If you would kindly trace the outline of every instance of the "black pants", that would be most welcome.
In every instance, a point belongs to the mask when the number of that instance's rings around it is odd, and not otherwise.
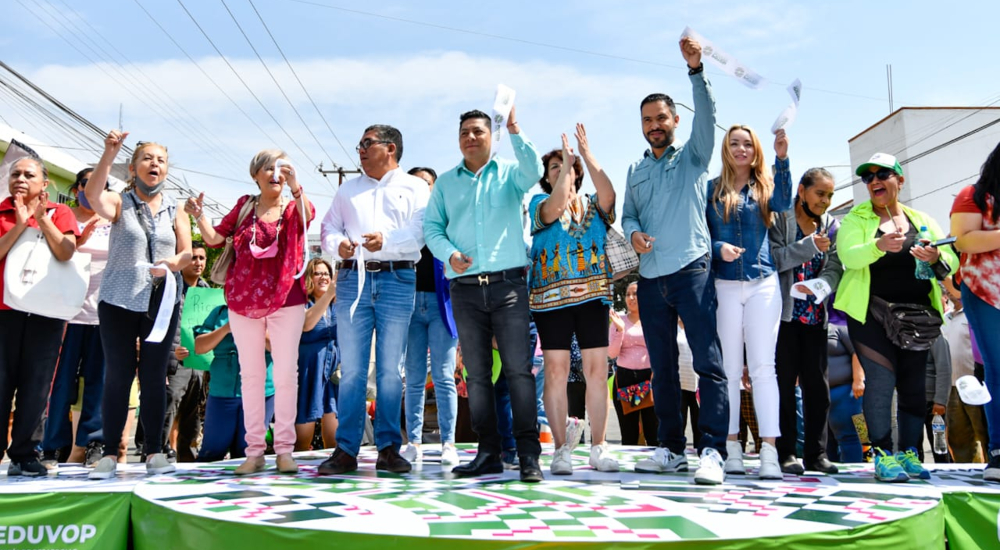
[[[619,423],[622,440],[622,445],[637,445],[639,440],[639,427],[641,422],[646,444],[650,446],[658,446],[658,419],[654,407],[648,407],[638,411],[634,411],[627,415],[623,412],[621,400],[617,398],[617,392],[614,393],[613,402]],[[652,369],[633,370],[619,367],[616,371],[615,387],[626,387],[644,382],[652,377]]]
[[[535,379],[532,373],[532,351],[530,347],[528,295],[526,279],[520,276],[480,286],[452,282],[450,286],[453,309],[467,375],[467,384],[472,425],[478,437],[480,452],[499,455],[503,448],[498,428],[492,379],[492,342],[495,337],[504,372],[509,386],[513,419],[513,432],[519,455],[539,456],[541,449],[538,437]]]
[[[179,366],[174,374],[167,376],[165,421],[163,431],[163,447],[169,446],[169,435],[175,421],[178,420],[177,455],[177,462],[195,462],[195,451],[191,449],[197,441],[200,432],[202,423],[199,415],[199,411],[204,400],[203,383],[203,372],[185,367]]]
[[[796,456],[797,422],[795,388],[797,380],[802,392],[804,423],[804,457],[808,462],[825,455],[827,444],[827,428],[830,406],[830,395],[827,371],[827,329],[820,325],[807,325],[794,321],[780,323],[776,354],[776,366],[779,390],[779,425],[781,436],[777,440],[776,447],[780,457]]]
[[[580,381],[576,382],[567,382],[567,394],[568,404],[567,413],[569,417],[575,417],[584,420],[586,412],[586,390],[587,386],[585,381]]]
[[[66,323],[60,320],[13,310],[0,310],[0,425],[5,433],[15,394],[17,397],[10,442],[4,433],[0,439],[0,459],[7,450],[12,462],[20,463],[37,457],[35,449],[41,442],[41,423],[48,401],[49,392],[59,354],[60,346]]]
[[[693,391],[681,390],[681,407],[684,424],[687,425],[689,417],[693,435],[693,441],[700,441],[701,437],[701,431],[699,427],[699,404],[697,398],[697,392]]]
[[[166,400],[166,375],[169,355],[173,350],[170,335],[174,334],[179,317],[177,304],[173,308],[170,325],[166,332],[168,336],[161,343],[151,343],[144,341],[153,328],[153,321],[147,318],[145,312],[135,312],[101,301],[98,306],[100,330],[106,365],[104,391],[102,403],[103,433],[105,445],[104,456],[116,457],[127,417],[129,396],[132,383],[138,371],[140,389],[140,417],[144,430],[144,451],[147,455],[161,452]]]

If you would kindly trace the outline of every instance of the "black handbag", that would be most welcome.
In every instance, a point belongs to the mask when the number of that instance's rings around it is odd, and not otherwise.
[[[935,309],[928,306],[904,303],[892,303],[872,295],[869,309],[873,319],[882,325],[886,335],[893,344],[904,350],[919,351],[929,350],[935,341],[941,334],[942,319]]]

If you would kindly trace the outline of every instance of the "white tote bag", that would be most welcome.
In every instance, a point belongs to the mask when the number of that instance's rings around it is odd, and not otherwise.
[[[57,319],[70,320],[81,311],[89,285],[91,254],[75,252],[70,260],[63,262],[54,257],[40,229],[28,227],[21,235],[7,254],[4,278],[4,303],[13,309],[29,313]]]

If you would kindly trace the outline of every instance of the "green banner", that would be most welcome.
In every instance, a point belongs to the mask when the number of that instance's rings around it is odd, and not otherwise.
[[[181,339],[181,345],[187,349],[190,354],[183,362],[185,367],[200,370],[208,370],[214,357],[213,352],[198,355],[194,353],[194,339],[193,328],[202,324],[214,308],[226,304],[223,289],[189,287],[186,295],[180,323]]]
[[[95,493],[75,492],[56,492],[41,494],[4,494],[0,501],[0,550],[88,550],[125,549],[128,544],[130,492]]]
[[[943,495],[946,511],[945,525],[949,546],[952,550],[1000,550],[1000,535],[998,535],[998,516],[1000,516],[1000,494],[994,493],[962,492],[948,492]]]

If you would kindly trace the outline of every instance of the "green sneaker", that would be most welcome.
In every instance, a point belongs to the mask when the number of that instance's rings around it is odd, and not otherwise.
[[[888,454],[876,447],[875,452],[875,480],[883,482],[907,482],[909,477],[894,455]]]
[[[896,453],[895,458],[910,479],[911,478],[927,480],[931,478],[930,472],[923,467],[919,459],[917,454],[913,448],[909,448],[904,452],[900,452]]]

